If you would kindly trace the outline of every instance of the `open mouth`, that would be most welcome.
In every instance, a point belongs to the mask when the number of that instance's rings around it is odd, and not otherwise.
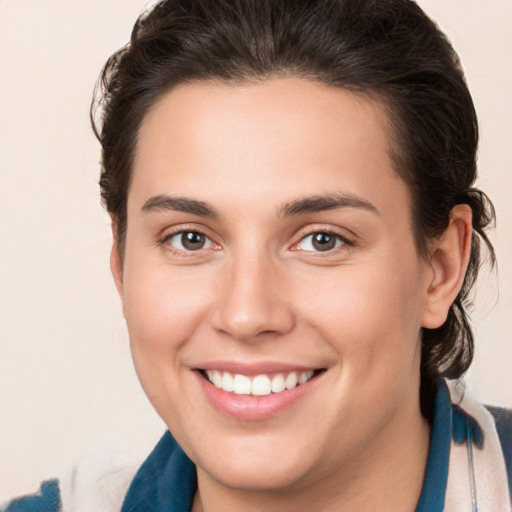
[[[306,383],[321,373],[326,369],[318,369],[320,370],[294,371],[268,374],[266,373],[260,374],[253,377],[219,370],[200,370],[201,375],[214,386],[218,389],[239,395],[266,396],[279,393],[293,389]]]

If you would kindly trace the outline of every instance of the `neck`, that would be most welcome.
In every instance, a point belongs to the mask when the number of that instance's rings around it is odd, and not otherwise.
[[[241,510],[249,512],[294,512],[298,510],[318,510],[324,512],[359,512],[363,510],[378,510],[382,512],[413,512],[421,492],[428,455],[430,434],[430,427],[421,415],[418,403],[411,415],[411,408],[407,408],[388,425],[386,429],[365,453],[360,455],[344,468],[338,468],[329,475],[325,475],[309,485],[286,490],[267,492],[229,488],[220,484],[198,468],[198,489],[192,510],[194,512],[237,512]]]

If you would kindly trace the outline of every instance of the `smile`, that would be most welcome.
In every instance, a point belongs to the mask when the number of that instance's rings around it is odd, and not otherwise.
[[[225,415],[244,421],[263,421],[277,416],[292,408],[314,392],[323,380],[328,368],[294,367],[281,363],[267,362],[262,363],[244,364],[229,362],[222,362],[218,364],[211,362],[197,368],[193,373],[196,377],[204,396],[217,411]]]
[[[280,393],[284,391],[293,389],[309,381],[316,373],[312,370],[298,372],[292,371],[287,373],[267,374],[261,374],[251,377],[241,374],[234,374],[226,371],[212,370],[207,370],[202,374],[205,375],[210,383],[218,389],[239,395],[267,396],[267,395]]]

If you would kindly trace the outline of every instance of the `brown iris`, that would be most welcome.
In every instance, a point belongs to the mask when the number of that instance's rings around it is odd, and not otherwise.
[[[206,238],[202,233],[190,231],[182,233],[181,237],[181,241],[182,245],[185,249],[193,251],[194,250],[199,250],[203,248],[205,244]]]
[[[312,237],[312,244],[315,249],[319,251],[327,251],[335,248],[336,244],[336,236],[328,233],[322,232],[318,232],[320,233],[315,233]]]

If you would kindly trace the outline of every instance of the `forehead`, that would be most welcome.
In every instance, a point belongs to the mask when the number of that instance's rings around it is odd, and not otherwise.
[[[373,202],[396,202],[397,190],[408,201],[405,185],[395,172],[391,155],[391,139],[385,107],[377,101],[364,96],[308,80],[290,78],[270,80],[254,84],[218,84],[202,82],[178,86],[170,92],[147,114],[140,128],[129,200],[138,204],[157,194],[200,195],[202,200],[226,203],[231,198],[263,205],[273,198],[277,201],[293,200],[298,196],[329,193],[334,190],[360,195]]]

